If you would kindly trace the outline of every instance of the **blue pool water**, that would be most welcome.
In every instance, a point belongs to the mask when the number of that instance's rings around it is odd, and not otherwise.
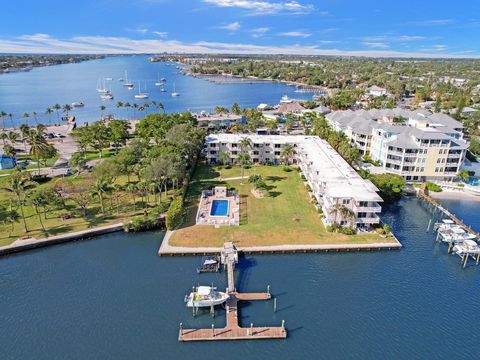
[[[228,212],[229,202],[228,200],[214,200],[213,199],[211,208],[210,213],[211,216],[228,216]]]
[[[470,177],[466,182],[468,184],[474,186],[480,186],[480,181],[479,179],[474,177]]]

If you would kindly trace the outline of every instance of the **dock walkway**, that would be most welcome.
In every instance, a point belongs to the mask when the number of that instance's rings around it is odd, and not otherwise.
[[[252,323],[250,327],[241,327],[239,323],[238,310],[238,301],[270,300],[271,296],[270,292],[264,293],[240,293],[235,290],[234,279],[234,270],[235,264],[238,260],[238,256],[237,251],[232,243],[226,243],[221,255],[222,261],[226,266],[228,274],[228,293],[229,297],[226,304],[226,325],[224,328],[214,329],[213,324],[211,329],[184,329],[181,327],[179,331],[178,340],[182,342],[195,341],[239,340],[278,339],[286,339],[287,332],[282,320],[282,326],[276,327],[253,327]]]

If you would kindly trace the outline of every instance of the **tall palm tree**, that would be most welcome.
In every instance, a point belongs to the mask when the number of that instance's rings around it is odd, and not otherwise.
[[[34,111],[33,110],[32,115],[34,118],[36,124],[38,124],[37,114],[38,113]]]
[[[11,113],[9,113],[8,116],[10,120],[11,126],[12,128],[16,127],[14,125],[13,118],[13,114]]]
[[[136,115],[136,111],[138,108],[139,107],[137,103],[133,103],[132,107],[133,109],[133,116],[135,119]]]
[[[241,174],[242,180],[243,182],[244,174],[244,170],[246,165],[250,164],[250,155],[247,153],[241,153],[236,157],[235,162],[235,163],[241,166]]]
[[[43,231],[44,232],[46,232],[45,226],[44,226],[41,215],[40,210],[41,207],[45,206],[45,199],[40,192],[36,191],[35,192],[31,192],[29,197],[28,198],[30,204],[34,206],[35,210],[37,216]]]
[[[27,141],[30,146],[30,154],[35,156],[37,162],[38,174],[40,174],[40,158],[46,154],[49,150],[49,146],[46,142],[42,134],[34,130],[30,130],[27,136]]]
[[[94,185],[92,193],[99,198],[102,213],[105,214],[105,208],[104,203],[105,195],[106,195],[112,191],[112,186],[108,180],[104,179],[97,179]]]
[[[2,129],[5,129],[5,123],[4,119],[7,115],[7,113],[3,111],[0,112],[0,117],[2,121]]]
[[[292,158],[296,153],[294,146],[291,144],[285,144],[280,154],[281,158],[285,165],[289,165]]]
[[[6,144],[6,140],[8,140],[8,133],[4,132],[3,131],[0,135],[1,140],[2,139],[4,147]]]
[[[13,131],[9,131],[8,136],[8,138],[12,146],[15,146],[18,140],[18,135],[17,133]]]
[[[334,214],[334,224],[337,224],[337,219],[339,214],[342,219],[349,221],[348,222],[355,218],[355,213],[350,209],[344,205],[343,204],[339,204],[337,200],[337,202],[330,210],[330,214]]]
[[[20,129],[22,137],[22,141],[24,145],[25,153],[26,151],[26,141],[28,137],[31,130],[29,126],[26,124],[21,124],[20,127]]]
[[[242,153],[246,152],[244,151],[252,147],[252,143],[250,139],[246,137],[244,137],[240,140],[239,144],[241,148]]]
[[[31,181],[28,173],[24,171],[19,172],[14,174],[9,177],[9,186],[3,189],[12,194],[16,197],[18,206],[20,208],[21,214],[23,221],[25,232],[29,232],[27,225],[26,219],[24,211],[23,204],[27,192],[35,187],[35,184]]]
[[[60,125],[60,116],[59,112],[62,108],[63,107],[59,104],[57,103],[52,106],[52,108],[56,111],[57,117],[57,121]]]
[[[66,104],[62,106],[63,111],[66,115],[67,116],[68,116],[70,111],[72,110],[72,106],[70,104]]]
[[[29,118],[29,114],[30,113],[27,112],[23,113],[22,117],[25,119],[25,125],[29,126],[28,125],[28,121],[27,119]]]
[[[53,110],[49,107],[48,107],[45,112],[45,113],[48,117],[49,123],[50,126],[51,124],[51,115],[53,112]]]
[[[132,196],[134,212],[136,209],[136,196],[138,189],[138,188],[137,184],[133,183],[129,183],[127,186],[127,191],[129,191]]]

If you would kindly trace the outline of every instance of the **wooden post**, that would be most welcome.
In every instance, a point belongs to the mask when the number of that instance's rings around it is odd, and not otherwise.
[[[431,223],[432,220],[430,219],[428,224],[426,232],[428,233],[430,229]]]
[[[267,285],[267,294],[271,295],[270,294],[270,285]]]
[[[277,300],[275,297],[274,300],[273,312],[276,313],[277,305]]]
[[[465,268],[468,260],[469,255],[467,254],[469,253],[465,254],[465,258],[463,266],[463,268]]]
[[[182,337],[183,335],[183,325],[184,324],[180,323],[180,333]]]
[[[250,326],[250,336],[253,336],[253,323],[251,323]]]
[[[212,331],[212,337],[215,337],[214,324],[211,325]]]
[[[282,320],[282,326],[281,324],[282,330],[282,332],[285,332],[285,320]]]

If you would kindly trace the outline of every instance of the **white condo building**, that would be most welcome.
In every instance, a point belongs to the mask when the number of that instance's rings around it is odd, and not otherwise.
[[[287,144],[293,145],[296,152],[294,161],[298,164],[310,187],[319,207],[323,210],[323,221],[325,225],[331,225],[335,222],[343,226],[350,226],[360,229],[367,229],[381,221],[378,215],[381,211],[380,202],[384,201],[377,193],[378,189],[368,180],[362,179],[357,173],[327,142],[315,136],[271,135],[219,134],[212,134],[207,137],[204,149],[204,154],[209,163],[218,163],[222,152],[228,153],[230,163],[243,151],[248,152],[253,163],[267,163],[280,164],[282,148]],[[354,215],[354,218],[343,218],[338,210],[342,205],[351,210]],[[249,138],[251,146],[242,150],[239,142],[244,138]]]
[[[351,142],[363,155],[368,154],[373,160],[380,161],[384,171],[400,175],[410,182],[429,180],[452,180],[459,172],[464,161],[468,145],[464,137],[462,124],[446,114],[423,111],[414,111],[398,109],[339,111],[327,115],[326,119],[335,130],[344,132]]]

